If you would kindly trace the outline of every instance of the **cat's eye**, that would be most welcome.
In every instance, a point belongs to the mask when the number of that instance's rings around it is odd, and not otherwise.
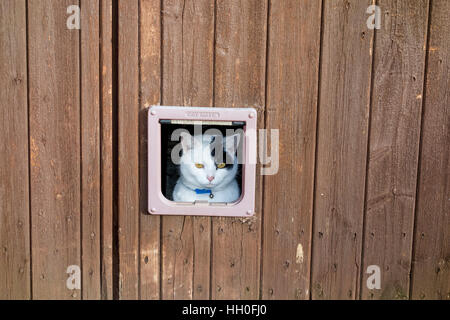
[[[199,163],[196,163],[195,166],[200,169],[204,168],[204,165]]]
[[[219,163],[221,164],[217,164],[217,168],[220,169],[224,168],[226,165],[225,163]]]

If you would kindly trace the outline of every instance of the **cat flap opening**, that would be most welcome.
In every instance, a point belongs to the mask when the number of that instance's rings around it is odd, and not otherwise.
[[[148,122],[148,200],[150,214],[165,215],[235,216],[250,216],[254,214],[256,156],[256,110],[252,108],[214,108],[153,106],[149,109]]]

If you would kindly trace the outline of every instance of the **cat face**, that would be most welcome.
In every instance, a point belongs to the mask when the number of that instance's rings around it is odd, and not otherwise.
[[[236,155],[236,151],[239,140],[239,135],[237,134],[223,138],[218,136],[206,135],[197,135],[193,136],[188,133],[181,133],[181,143],[183,152],[180,161],[180,170],[181,176],[191,187],[198,188],[215,189],[217,190],[228,185],[235,178],[238,168],[238,163]]]

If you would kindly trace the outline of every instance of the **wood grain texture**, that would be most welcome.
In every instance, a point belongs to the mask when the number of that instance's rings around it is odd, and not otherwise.
[[[310,262],[314,175],[316,125],[320,47],[321,1],[298,2],[294,1],[272,1],[270,5],[267,89],[267,104],[266,121],[268,130],[279,130],[279,170],[276,175],[264,177],[264,217],[262,293],[262,299],[308,299],[310,295]]]
[[[148,178],[147,159],[147,108],[152,105],[160,105],[161,72],[161,21],[160,16],[161,4],[161,0],[141,0],[140,5],[140,93],[140,114],[139,118],[140,132],[140,237],[140,289],[141,299],[151,299],[155,300],[160,298],[160,217],[149,215],[147,201],[148,190],[147,183]]]
[[[139,293],[139,158],[139,37],[138,33],[139,15],[138,9],[139,5],[138,0],[119,0],[118,5],[118,23],[119,27],[118,42],[118,175],[118,216],[119,272],[119,299],[139,299]]]
[[[81,266],[80,255],[80,199],[80,94],[79,31],[66,29],[66,10],[69,5],[79,5],[78,1],[55,1],[29,0],[28,4],[29,74],[30,154],[32,234],[32,286],[34,299],[80,299],[80,290],[69,290],[66,286],[67,268],[72,265]]]
[[[2,0],[0,8],[0,299],[436,299],[450,299],[450,147],[450,39],[449,0],[325,0],[321,1],[231,0]],[[263,178],[257,165],[255,218],[160,217],[147,214],[147,132],[147,109],[153,104],[228,107],[255,107],[258,111],[258,128],[279,129],[279,172]],[[374,32],[367,28],[368,6],[376,2],[382,12],[381,29]],[[381,290],[369,290],[366,286],[368,265],[381,266]],[[69,30],[66,26],[69,5],[81,6],[81,30]],[[81,266],[82,290],[67,289],[68,266]]]
[[[431,10],[431,26],[429,35],[428,58],[422,131],[418,197],[416,213],[416,226],[414,236],[413,270],[411,284],[412,288],[411,299],[450,299],[450,151],[449,147],[450,135],[450,41],[450,22],[448,18],[450,10],[450,2],[443,0],[433,0]]]
[[[376,32],[374,63],[374,80],[372,97],[370,141],[365,221],[361,294],[363,299],[406,299],[409,295],[409,287],[413,230],[421,113],[423,89],[428,11],[428,0],[411,2],[394,0],[382,0],[377,3],[383,12],[381,29]],[[376,265],[381,268],[382,282],[381,289],[367,289],[366,281],[369,276],[366,272],[369,265]]]
[[[101,109],[101,124],[100,128],[101,144],[101,298],[105,300],[111,300],[113,297],[113,95],[113,91],[112,26],[112,0],[101,0],[100,5],[100,68],[101,72],[100,79],[101,85],[100,89]]]
[[[213,70],[214,48],[214,2],[207,0],[188,0],[184,1],[174,0],[164,0],[162,9],[163,29],[163,72],[162,103],[166,105],[211,106],[213,101]],[[162,217],[162,299],[209,299],[210,273],[211,220],[207,217]]]
[[[26,2],[22,1],[1,1],[0,6],[0,81],[2,85],[0,91],[0,230],[0,299],[30,299],[30,270],[29,199],[28,140],[27,74],[27,57]]]
[[[217,1],[216,6],[215,81],[214,87],[215,91],[214,107],[254,107],[258,112],[258,128],[264,127],[265,91],[266,43],[267,12],[268,6],[266,0],[240,1]],[[260,292],[260,267],[262,200],[262,178],[257,171],[256,190],[256,207],[255,216],[249,219],[231,218],[213,218],[212,235],[213,239],[211,275],[211,299],[258,299]]]
[[[100,74],[100,56],[100,27],[99,23],[100,15],[99,0],[81,0],[80,4],[81,10],[81,189],[82,205],[81,209],[82,263],[82,298],[90,300],[100,299],[101,295],[100,288],[100,278],[101,274],[100,259],[100,225],[101,221],[100,212]]]
[[[317,153],[312,264],[312,299],[354,299],[358,296],[364,203],[364,198],[370,93],[373,31],[367,29],[365,11],[372,1],[350,0],[324,1],[324,24],[322,50],[319,117],[318,128]]]

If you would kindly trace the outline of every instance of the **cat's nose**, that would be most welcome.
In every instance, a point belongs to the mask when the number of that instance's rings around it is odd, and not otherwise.
[[[213,176],[208,176],[207,179],[211,182],[216,178]]]

